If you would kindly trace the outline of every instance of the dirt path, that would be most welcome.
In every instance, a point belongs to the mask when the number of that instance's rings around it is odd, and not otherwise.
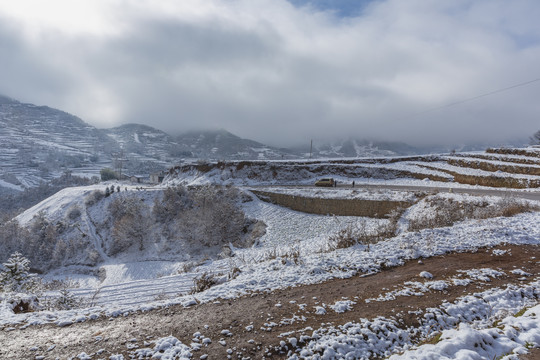
[[[401,185],[389,184],[380,183],[374,184],[357,183],[355,188],[360,189],[391,190],[402,191],[436,193],[443,192],[449,192],[460,193],[481,196],[496,196],[506,198],[510,198],[532,200],[540,201],[540,192],[536,189],[518,190],[514,190],[506,188],[477,188],[467,187],[461,188],[457,183],[449,183],[444,186]],[[314,188],[314,185],[262,185],[258,186],[250,186],[254,188],[263,188],[281,187],[304,188]],[[340,183],[337,188],[352,188],[352,183]],[[318,187],[318,189],[326,189],[323,187]],[[329,189],[333,188],[325,188]]]
[[[264,294],[254,294],[233,300],[227,300],[185,308],[177,306],[150,312],[111,319],[100,319],[73,325],[63,328],[51,325],[31,327],[9,331],[0,331],[0,359],[35,359],[38,355],[48,359],[66,359],[85,352],[92,355],[92,359],[108,359],[110,355],[122,353],[127,360],[132,349],[154,346],[144,342],[172,335],[188,346],[192,343],[196,332],[202,333],[198,341],[208,337],[212,342],[194,354],[194,360],[207,353],[209,359],[227,359],[228,354],[235,359],[281,358],[285,356],[272,350],[282,339],[278,334],[311,335],[309,328],[316,329],[326,324],[338,325],[364,318],[371,319],[379,316],[401,318],[406,326],[417,324],[417,319],[410,311],[438,306],[445,300],[452,301],[465,294],[511,283],[523,283],[519,276],[509,272],[519,267],[532,274],[540,274],[540,246],[500,246],[495,249],[508,251],[502,255],[495,256],[492,249],[483,249],[475,253],[453,254],[425,259],[420,263],[416,261],[366,277],[357,276],[347,279],[333,280],[320,284],[291,288]],[[402,296],[392,301],[365,303],[366,299],[374,298],[393,289],[399,289],[407,281],[425,281],[418,274],[423,271],[428,271],[434,276],[434,280],[442,280],[457,276],[460,270],[476,269],[489,268],[501,271],[507,274],[487,282],[477,281],[466,286],[451,286],[444,291],[430,291],[421,296]],[[323,304],[332,304],[344,298],[357,302],[351,311],[339,314],[330,310],[324,315],[315,314],[314,307]],[[223,330],[229,331],[232,335],[224,334]]]

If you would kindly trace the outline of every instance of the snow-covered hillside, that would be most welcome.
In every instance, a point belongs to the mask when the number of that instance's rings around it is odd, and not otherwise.
[[[172,184],[178,183],[193,184],[213,183],[243,185],[286,185],[313,184],[318,177],[333,177],[342,183],[382,181],[395,181],[399,183],[412,180],[428,180],[463,185],[509,188],[540,188],[540,149],[533,147],[520,149],[489,149],[485,152],[463,153],[439,155],[435,154],[423,156],[338,159],[294,160],[282,161],[222,161],[189,163],[172,168],[164,182]]]
[[[36,186],[43,182],[59,176],[67,169],[79,168],[79,173],[84,173],[85,169],[92,168],[91,174],[95,175],[99,173],[98,169],[106,164],[110,163],[110,159],[103,159],[103,154],[117,149],[117,145],[97,129],[85,123],[81,119],[61,111],[47,107],[21,103],[12,99],[0,97],[0,141],[3,145],[0,149],[0,176],[4,182],[15,185],[22,189]]]
[[[540,246],[539,212],[525,213],[514,217],[464,221],[449,227],[411,231],[402,226],[398,235],[371,245],[361,244],[349,248],[333,250],[331,238],[341,229],[354,226],[374,231],[389,220],[311,215],[291,211],[256,199],[243,204],[244,211],[267,224],[267,231],[255,247],[243,249],[233,248],[233,257],[209,260],[196,264],[177,261],[111,261],[100,265],[106,275],[101,283],[97,277],[77,275],[66,270],[53,272],[52,277],[70,276],[72,280],[81,280],[82,287],[71,290],[72,294],[89,298],[94,297],[98,305],[91,308],[65,311],[13,314],[7,307],[2,310],[0,324],[6,327],[22,324],[53,322],[63,326],[103,316],[113,317],[139,310],[147,311],[177,304],[190,307],[197,303],[210,303],[220,299],[231,299],[249,293],[272,291],[339,278],[349,278],[358,274],[373,274],[389,267],[402,265],[405,261],[456,252],[471,251],[503,244]],[[406,351],[412,347],[412,337],[424,332],[426,337],[435,324],[427,320],[419,329],[402,330],[390,319],[368,320],[361,319],[342,328],[320,327],[289,358],[318,358],[316,354],[323,354],[330,359],[341,359],[347,352],[361,359],[369,353],[389,354]],[[510,311],[535,304],[540,293],[537,276],[523,275],[527,282],[520,288],[501,289],[480,295],[489,302],[479,304],[466,298],[427,313],[438,313],[436,324],[444,331],[454,331],[453,335],[442,333],[440,346],[451,341],[453,349],[468,348],[467,336],[486,332],[496,337],[488,325]],[[466,286],[496,275],[496,268],[442,281],[423,280],[426,284],[405,284],[400,292],[418,295],[426,292],[443,291],[451,286]],[[483,348],[486,354],[500,355],[518,348],[524,349],[524,341],[535,341],[539,331],[529,324],[537,319],[532,311],[523,316],[524,323],[514,326],[516,336],[503,347],[492,345]],[[320,312],[347,312],[356,307],[357,300],[350,298],[342,303],[317,305]],[[217,284],[203,292],[192,295],[193,281],[202,274],[212,274]],[[58,214],[67,203],[68,191],[53,201],[43,203],[33,211],[48,210]],[[404,214],[403,221],[426,216],[432,212],[427,203],[420,202]],[[496,203],[500,199],[487,197],[482,199],[465,195],[449,195],[454,201]],[[427,349],[421,347],[415,352],[405,352],[402,356],[414,358],[415,354],[440,354],[445,348],[435,347]],[[355,331],[365,334],[372,333],[375,342],[364,342],[355,335]],[[485,316],[477,317],[467,315],[480,309],[480,304],[486,304]],[[192,345],[186,348],[193,354],[199,349]],[[380,298],[398,295],[382,292]],[[456,316],[463,325],[455,329]],[[401,341],[395,342],[389,341],[396,336],[401,336]],[[26,222],[31,214],[26,214],[19,219]],[[301,337],[291,333],[287,338],[296,337],[298,344]],[[374,329],[381,327],[387,330],[380,333]],[[494,251],[493,256],[505,256]],[[83,189],[72,189],[72,194]],[[150,190],[149,195],[158,191]]]
[[[513,197],[538,194],[536,187],[487,196],[456,193],[453,189],[480,190],[476,185],[455,183],[447,165],[432,169],[455,158],[471,159],[473,154],[419,159],[380,158],[376,160],[296,162],[291,161],[259,162],[201,163],[174,169],[162,186],[144,187],[115,183],[65,189],[18,216],[21,226],[35,230],[35,220],[52,225],[58,238],[77,245],[78,252],[64,252],[71,262],[58,263],[41,276],[48,281],[69,278],[71,296],[86,300],[86,305],[60,310],[14,313],[13,301],[4,296],[0,313],[0,326],[15,333],[32,324],[50,323],[70,327],[79,337],[85,331],[76,324],[83,321],[95,333],[94,322],[102,328],[131,326],[127,321],[178,311],[190,311],[191,316],[209,317],[214,308],[220,324],[205,322],[184,325],[190,333],[167,329],[125,338],[123,347],[107,345],[121,343],[122,331],[112,336],[109,344],[96,340],[101,349],[86,345],[70,356],[94,358],[122,358],[158,355],[169,349],[190,358],[224,358],[236,353],[240,358],[278,357],[292,359],[335,359],[389,357],[409,359],[458,358],[464,354],[490,358],[515,354],[540,346],[540,331],[536,310],[540,296],[540,251],[540,202]],[[409,206],[385,218],[307,214],[266,202],[252,194],[253,189],[298,197],[346,200],[405,201]],[[219,197],[200,197],[199,189],[216,196],[222,191],[244,215],[240,235],[219,243],[209,242],[219,224],[238,213],[235,207],[224,207],[227,216],[214,218],[193,209]],[[61,338],[51,342],[35,333],[35,350],[29,350],[16,341],[8,341],[11,350],[43,356],[50,349],[50,354],[67,355]],[[341,188],[290,187],[284,184],[311,184],[316,178],[330,175],[337,178]],[[247,306],[243,315],[230,315],[219,306],[232,306],[237,302],[260,301],[252,315]],[[535,162],[534,155],[521,159],[509,153],[487,161],[495,167],[518,161]],[[478,177],[490,177],[472,161],[471,167],[463,171]],[[43,296],[52,300],[64,294],[48,290]],[[213,226],[195,231],[201,219]],[[119,251],[113,249],[117,240],[125,241]],[[403,273],[409,275],[402,281],[393,281]],[[500,177],[511,177],[510,167]],[[239,193],[226,185],[240,186]],[[404,303],[423,303],[418,308]],[[399,190],[391,190],[395,184],[404,186]],[[260,318],[261,308],[268,317]],[[253,355],[247,355],[252,344]]]

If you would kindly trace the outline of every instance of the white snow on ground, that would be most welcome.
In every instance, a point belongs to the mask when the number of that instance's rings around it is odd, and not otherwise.
[[[461,174],[478,176],[491,177],[489,176],[506,177],[519,179],[530,180],[538,180],[538,176],[533,175],[519,174],[508,173],[500,171],[495,172],[491,172],[472,168],[468,168],[457,166],[451,165],[445,162],[432,162],[426,165],[437,169],[446,170]],[[418,163],[419,166],[426,163]]]
[[[8,188],[12,190],[18,191],[22,191],[25,189],[20,186],[13,184],[10,183],[0,179],[0,187],[3,187]]]
[[[519,359],[516,355],[527,353],[527,349],[540,343],[540,304],[528,309],[522,316],[508,316],[499,321],[497,326],[476,329],[474,325],[466,322],[460,324],[455,328],[442,331],[439,340],[436,344],[427,344],[403,354],[390,356],[391,360],[468,359]]]
[[[66,210],[69,207],[73,205],[81,205],[89,194],[96,190],[104,191],[108,186],[121,186],[122,190],[126,189],[131,190],[135,190],[139,187],[133,185],[129,185],[116,182],[105,182],[95,185],[64,188],[52,196],[42,201],[36,205],[20,214],[15,219],[21,224],[27,224],[37,215],[41,212],[46,212],[48,217],[51,221],[58,220],[55,216],[58,217],[65,216]],[[158,187],[146,187],[146,191],[156,190],[161,189]]]
[[[536,170],[540,170],[540,158],[537,165],[527,164],[514,163],[503,160],[505,159],[497,160],[490,160],[471,157],[454,157],[450,159],[457,160],[472,163],[482,163],[489,164],[497,166],[514,166],[517,168],[527,168]],[[527,160],[531,160],[530,158]]]
[[[520,244],[540,244],[540,213],[524,213],[511,218],[499,218],[480,221],[466,221],[449,228],[429,229],[414,233],[410,232],[402,233],[394,238],[371,245],[368,252],[366,246],[360,245],[350,248],[327,252],[322,250],[325,238],[320,231],[337,223],[333,217],[309,215],[298,213],[257,201],[250,205],[269,225],[267,234],[262,240],[263,246],[247,249],[238,249],[234,258],[208,261],[192,272],[149,279],[106,285],[100,288],[74,289],[74,294],[90,297],[95,296],[100,307],[88,309],[53,312],[42,312],[19,314],[3,311],[0,315],[0,324],[33,324],[51,322],[60,324],[84,320],[99,315],[116,316],[127,312],[154,308],[170,304],[193,304],[195,299],[199,302],[211,301],[217,298],[232,298],[251,291],[267,291],[302,284],[318,283],[328,279],[350,277],[359,272],[368,273],[379,271],[382,266],[392,266],[402,264],[405,260],[442,254],[453,251],[467,251],[503,243]],[[194,278],[206,271],[222,274],[220,284],[196,295],[177,295],[187,293],[192,289]],[[276,234],[279,223],[288,224],[288,228],[293,234],[284,239]],[[227,273],[234,267],[239,267],[241,273],[233,280],[225,281]],[[339,228],[340,224],[325,230],[323,235]],[[298,262],[291,254],[294,250],[299,252]],[[134,270],[137,266],[144,267],[147,263],[133,264]],[[484,272],[479,272],[478,276],[487,276]],[[318,225],[322,230],[314,230]]]
[[[346,278],[359,273],[375,273],[383,267],[402,264],[405,260],[431,256],[457,251],[473,251],[481,247],[503,244],[540,244],[540,213],[525,213],[509,218],[463,221],[450,227],[412,232],[402,231],[398,236],[369,246],[359,245],[346,249],[329,251],[328,237],[344,227],[361,223],[371,229],[388,220],[313,215],[296,212],[257,200],[244,204],[248,216],[263,220],[268,225],[266,233],[254,248],[234,250],[234,257],[220,260],[208,260],[188,272],[179,273],[182,261],[171,261],[108,263],[103,266],[107,274],[106,280],[97,287],[83,287],[71,290],[75,295],[92,298],[94,306],[84,309],[14,314],[3,298],[0,307],[0,325],[29,325],[51,323],[63,326],[102,316],[114,317],[175,304],[191,306],[197,303],[214,301],[218,298],[232,298],[254,291],[267,291],[305,284],[317,283],[334,278]],[[416,329],[402,329],[391,319],[363,319],[334,328],[316,329],[308,338],[298,339],[307,344],[299,355],[317,359],[361,358],[370,354],[389,356],[398,351],[405,351],[403,359],[462,358],[468,354],[456,352],[479,346],[491,357],[524,350],[528,343],[540,345],[537,314],[540,280],[536,279],[527,285],[494,290],[467,296],[454,303],[445,303],[439,308],[426,311],[422,325]],[[461,272],[462,276],[446,281],[434,280],[405,283],[403,288],[390,291],[371,301],[387,301],[399,296],[421,296],[429,291],[442,291],[450,285],[464,285],[478,281],[486,281],[503,274],[497,270],[480,268]],[[54,212],[66,206],[75,194],[80,197],[81,188],[64,189],[52,200],[45,200],[34,209],[19,216],[19,221],[27,222],[41,210]],[[143,349],[149,356],[164,357],[167,352],[189,358],[191,349],[173,337],[156,340],[154,348]],[[193,280],[205,272],[215,274],[219,284],[201,293],[188,295],[193,286]],[[439,343],[410,351],[413,336],[428,336],[434,329],[443,332]],[[336,311],[344,311],[358,305],[354,301],[343,300],[327,307]],[[526,306],[535,306],[522,316],[514,318],[506,314]],[[236,278],[229,280],[227,276],[235,267],[241,270]],[[429,211],[420,205],[408,215]],[[503,329],[491,325],[495,319],[502,319]],[[321,306],[316,311],[321,314],[328,310]],[[298,359],[297,355],[290,353],[290,359]],[[505,254],[493,253],[497,257]],[[470,324],[456,327],[460,323]]]
[[[337,313],[342,313],[351,310],[353,305],[357,303],[356,302],[349,300],[341,300],[343,301],[338,301],[333,305],[328,306]]]
[[[104,189],[105,185],[90,185],[92,186],[78,187],[70,187],[61,190],[53,196],[49,197],[30,209],[32,211],[26,211],[19,215],[16,219],[19,223],[24,224],[29,223],[39,212],[43,211],[51,215],[65,213],[61,210],[65,209],[73,203],[74,199],[78,199],[82,203],[86,195],[97,189]]]
[[[145,358],[164,359],[162,360],[173,359],[184,360],[191,359],[193,355],[191,352],[191,348],[185,345],[176,338],[172,336],[167,337],[156,340],[154,349],[149,348],[145,348],[136,350],[135,353],[138,358]]]
[[[330,326],[314,330],[310,336],[302,335],[299,339],[307,344],[297,354],[289,354],[288,360],[306,359],[367,359],[373,357],[388,357],[392,360],[407,359],[423,360],[442,359],[492,359],[511,353],[524,353],[528,347],[540,344],[540,308],[537,298],[540,294],[539,290],[540,280],[530,285],[522,288],[510,286],[505,289],[494,289],[461,298],[453,303],[447,303],[436,309],[428,309],[419,328],[402,329],[396,321],[384,318],[378,318],[371,320],[363,319],[338,326]],[[413,351],[412,337],[431,337],[441,331],[440,341],[434,345],[423,345]],[[518,318],[510,315],[513,310],[533,306]]]

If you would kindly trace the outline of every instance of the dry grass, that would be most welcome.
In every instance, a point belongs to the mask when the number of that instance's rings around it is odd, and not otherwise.
[[[431,208],[431,216],[424,217],[410,220],[408,230],[411,231],[418,231],[424,229],[452,226],[454,223],[468,219],[484,219],[504,216],[505,217],[513,216],[521,213],[540,210],[538,206],[532,204],[526,201],[522,201],[512,198],[504,198],[492,205],[486,201],[472,201],[470,202],[434,197],[426,200]]]
[[[321,198],[307,197],[274,192],[260,191],[251,191],[261,200],[282,206],[297,211],[314,214],[325,215],[330,214],[340,216],[357,216],[377,218],[386,218],[399,209],[409,207],[412,203],[405,201],[381,200],[357,199]]]
[[[205,272],[198,277],[193,280],[194,284],[194,285],[190,293],[193,294],[199,293],[208,289],[214,285],[216,284],[216,280],[213,274],[210,274]]]
[[[228,280],[232,280],[236,278],[241,272],[240,268],[236,266],[235,266],[231,268],[230,267],[229,273],[228,271],[227,278]]]
[[[493,175],[489,176],[472,175],[462,174],[454,171],[423,165],[423,167],[433,170],[445,172],[453,176],[455,182],[463,184],[485,186],[489,187],[521,189],[526,188],[533,188],[540,187],[540,179],[527,179],[511,177],[505,177]]]
[[[540,157],[540,152],[526,150],[526,149],[504,148],[488,148],[487,150],[486,148],[486,153],[504,154],[511,155],[518,155],[532,157]]]
[[[532,188],[540,187],[540,180],[532,180],[509,177],[488,176],[488,177],[469,175],[454,173],[454,178],[456,182],[464,184],[476,185],[492,187],[503,188],[513,188],[515,189]]]
[[[196,263],[192,261],[187,261],[189,262],[184,262],[177,271],[176,273],[178,274],[182,274],[190,272],[198,265]]]
[[[536,165],[540,166],[540,158],[514,158],[503,156],[498,155],[480,154],[465,154],[463,155],[457,155],[459,156],[484,160],[493,161],[501,161],[509,163],[513,163],[523,165]]]
[[[499,202],[500,206],[499,208],[500,214],[495,216],[510,217],[521,213],[535,211],[539,211],[540,209],[539,207],[523,201],[519,201],[514,199],[504,199]]]
[[[347,248],[359,244],[367,246],[369,252],[369,245],[394,237],[397,230],[397,222],[399,219],[401,212],[396,211],[392,215],[389,222],[380,221],[373,229],[368,229],[367,223],[365,220],[361,221],[355,225],[350,225],[341,229],[329,238],[329,251]]]
[[[282,264],[292,263],[296,265],[298,265],[303,264],[303,260],[301,258],[300,251],[297,247],[292,247],[285,253],[281,256],[280,256]]]
[[[297,265],[303,264],[303,262],[299,248],[295,246],[289,248],[284,251],[280,251],[279,252],[277,248],[273,248],[269,250],[265,251],[261,257],[257,259],[250,259],[251,262],[256,261],[254,262],[260,263],[265,261],[274,260],[278,260],[284,265],[290,263]]]
[[[462,167],[477,169],[492,172],[501,171],[506,173],[515,174],[536,175],[540,175],[540,167],[526,166],[521,166],[508,164],[497,164],[489,162],[483,161],[472,160],[454,159],[447,159],[448,164],[455,166]]]

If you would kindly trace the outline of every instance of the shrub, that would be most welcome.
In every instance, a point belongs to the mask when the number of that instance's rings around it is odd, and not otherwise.
[[[354,225],[350,225],[340,230],[329,238],[329,244],[330,250],[347,248],[358,244],[367,245],[369,251],[369,245],[395,236],[397,225],[397,221],[399,217],[393,217],[387,222],[383,221],[379,221],[375,228],[372,231],[368,230],[366,221],[364,220]]]
[[[191,201],[189,197],[187,189],[181,185],[174,187],[169,187],[165,189],[161,198],[155,198],[154,205],[152,212],[157,221],[161,223],[166,223],[176,218],[184,211],[191,206]]]
[[[540,130],[538,130],[538,131],[534,133],[530,140],[532,145],[540,145]]]
[[[114,180],[118,178],[117,174],[116,173],[113,169],[109,168],[102,168],[100,171],[101,180],[103,181]]]
[[[69,310],[82,307],[83,303],[84,302],[82,298],[77,298],[74,294],[70,292],[66,289],[62,289],[59,296],[54,303],[54,309],[61,310]]]
[[[443,198],[436,196],[424,199],[430,208],[430,216],[426,216],[418,218],[410,219],[408,229],[410,231],[417,231],[428,228],[434,228],[452,226],[454,223],[468,219],[484,219],[503,216],[512,216],[520,213],[532,211],[538,211],[540,208],[526,201],[521,201],[510,197],[504,198],[495,203],[490,203],[480,198],[476,198],[465,201],[461,201],[450,198]]]
[[[212,186],[204,186],[193,190],[190,194],[193,203],[191,208],[186,211],[179,224],[182,232],[188,241],[205,246],[216,246],[230,243],[234,243],[240,240],[244,228],[245,220],[244,214],[238,204],[238,193],[235,189],[229,188],[219,188]]]
[[[184,262],[177,271],[177,274],[180,274],[187,273],[194,269],[197,265],[196,263],[192,261],[187,261],[189,262]]]
[[[105,193],[100,190],[95,190],[89,194],[85,199],[85,205],[89,207],[92,206],[97,203],[105,197]]]
[[[15,314],[33,312],[37,310],[41,309],[40,302],[38,296],[34,295],[17,293],[18,294],[10,294],[5,300],[6,303],[11,309]]]
[[[33,275],[29,273],[30,267],[30,261],[19,253],[15,251],[3,265],[4,269],[0,274],[0,289],[6,292],[30,292],[36,289],[40,281]]]
[[[214,285],[216,284],[216,280],[213,274],[210,274],[205,272],[200,276],[194,279],[194,285],[191,291],[191,294],[199,293],[208,289]]]
[[[358,238],[355,233],[355,228],[351,225],[341,229],[335,234],[330,236],[329,240],[331,245],[331,249],[341,249],[350,247],[355,245],[359,243]]]
[[[81,215],[81,210],[78,206],[74,205],[67,211],[67,218],[71,220],[75,220],[79,218]]]
[[[145,239],[149,237],[151,226],[151,220],[148,215],[149,209],[135,196],[125,196],[115,198],[109,205],[108,209],[111,214],[113,222],[112,233],[113,241],[108,251],[109,255],[115,255],[126,250],[134,244],[137,244],[140,251],[144,250]]]

